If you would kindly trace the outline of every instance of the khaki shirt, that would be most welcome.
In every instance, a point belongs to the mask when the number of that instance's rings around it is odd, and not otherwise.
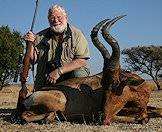
[[[69,24],[62,38],[61,39],[62,43],[58,43],[60,38],[55,34],[51,34],[50,29],[51,28],[48,28],[38,33],[36,39],[36,44],[35,42],[36,47],[38,50],[37,71],[35,83],[35,86],[41,87],[45,85],[46,81],[46,76],[49,72],[49,70],[50,70],[48,66],[52,63],[55,68],[56,68],[66,63],[68,63],[72,61],[74,59],[81,58],[88,59],[90,58],[89,53],[88,43],[83,34],[80,30],[72,26],[69,26]]]

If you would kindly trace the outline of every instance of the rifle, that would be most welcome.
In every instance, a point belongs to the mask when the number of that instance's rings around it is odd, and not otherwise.
[[[35,45],[33,45],[33,43],[29,41],[26,41],[26,50],[23,61],[22,68],[20,75],[21,87],[21,91],[20,89],[19,94],[17,106],[17,108],[18,112],[21,108],[20,109],[21,105],[20,107],[22,101],[26,98],[28,92],[27,91],[26,82],[28,75],[28,74],[30,67],[30,61],[31,63],[30,57],[30,53],[33,47],[34,49]],[[30,31],[34,31],[33,30],[35,23],[36,13],[37,15],[38,4],[39,0],[36,0],[36,4],[33,18],[31,27]],[[34,69],[33,67],[32,69]],[[33,64],[34,66],[34,63]]]

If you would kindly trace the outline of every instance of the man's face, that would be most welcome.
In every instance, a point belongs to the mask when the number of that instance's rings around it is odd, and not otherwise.
[[[59,10],[54,10],[54,11],[49,13],[48,18],[50,26],[50,27],[54,32],[58,33],[62,33],[65,29],[67,26],[67,16],[62,12]]]

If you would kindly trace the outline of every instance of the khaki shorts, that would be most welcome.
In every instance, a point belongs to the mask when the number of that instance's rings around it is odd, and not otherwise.
[[[69,73],[64,74],[59,78],[57,82],[59,82],[69,79],[77,77],[85,77],[90,75],[90,69],[85,67],[83,67],[78,69],[77,69]]]
[[[82,68],[77,69],[71,72],[61,75],[59,79],[58,79],[56,83],[69,79],[77,77],[85,77],[90,75],[90,69],[86,67],[82,67]],[[41,90],[42,87],[49,87],[54,85],[47,82],[48,83],[44,84],[45,85],[41,87],[35,86],[34,87],[35,91],[37,91]]]

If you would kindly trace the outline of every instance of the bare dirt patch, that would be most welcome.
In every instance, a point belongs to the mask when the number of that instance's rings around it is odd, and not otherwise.
[[[14,124],[13,124],[9,122],[11,113],[15,110],[17,101],[18,93],[19,89],[20,91],[20,86],[18,85],[12,85],[12,86],[4,88],[4,89],[0,91],[0,132],[109,132],[136,132],[162,132],[162,118],[151,118],[148,123],[149,124],[144,125],[136,124],[117,123],[113,123],[109,126],[98,125],[90,124],[92,125],[79,124],[64,122],[62,123],[58,122],[51,124],[45,125],[40,125],[36,123],[30,123],[22,125]],[[151,95],[149,105],[158,107],[162,107],[162,90],[158,91],[153,91]],[[32,86],[28,86],[30,92]]]

